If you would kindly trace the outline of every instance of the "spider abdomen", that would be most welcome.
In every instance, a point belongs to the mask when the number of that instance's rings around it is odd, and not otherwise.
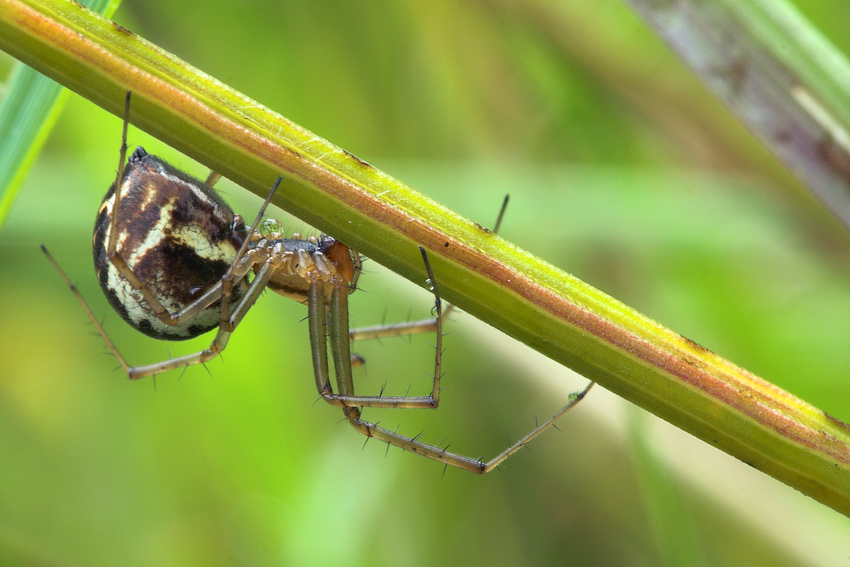
[[[245,224],[216,193],[200,181],[180,172],[139,146],[129,159],[120,182],[116,249],[132,271],[170,313],[178,312],[219,281],[233,263],[246,236]],[[195,337],[216,327],[220,319],[220,304],[216,302],[181,324],[174,326],[161,321],[139,291],[124,278],[107,256],[116,188],[114,183],[104,198],[95,223],[93,245],[95,269],[101,286],[112,306],[132,326],[145,334],[158,339],[181,340]],[[236,302],[248,286],[243,278],[233,289],[232,301]]]

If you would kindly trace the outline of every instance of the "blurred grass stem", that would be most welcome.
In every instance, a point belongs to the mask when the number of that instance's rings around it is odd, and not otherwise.
[[[746,125],[843,225],[850,231],[850,65],[840,52],[833,46],[786,0],[681,0],[673,3],[659,0],[627,0],[742,123]]]

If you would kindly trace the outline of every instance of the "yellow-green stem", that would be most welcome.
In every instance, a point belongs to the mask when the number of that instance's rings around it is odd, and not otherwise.
[[[672,423],[845,514],[850,514],[850,430],[845,424],[729,362],[427,198],[352,155],[292,123],[107,20],[67,0],[0,0],[0,47],[106,109],[120,115],[126,90],[134,91],[131,122],[263,197],[279,174],[286,179],[275,197],[275,203],[423,286],[426,278],[417,246],[426,248],[443,295],[461,308]]]

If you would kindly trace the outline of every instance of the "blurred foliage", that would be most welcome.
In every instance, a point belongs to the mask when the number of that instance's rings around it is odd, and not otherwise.
[[[205,339],[169,346],[138,336],[109,311],[93,277],[89,249],[94,213],[114,173],[120,140],[120,121],[73,95],[0,235],[0,334],[0,565],[420,565],[470,562],[524,565],[673,565],[690,556],[692,565],[837,565],[846,560],[850,521],[598,389],[551,433],[483,479],[362,440],[333,408],[316,402],[303,307],[268,295],[252,311],[219,361],[132,384],[123,379],[73,299],[36,247],[47,243],[131,361],[143,364],[206,347]],[[483,225],[491,225],[504,193],[513,195],[502,235],[843,420],[850,421],[850,294],[850,243],[846,235],[707,93],[622,4],[615,0],[481,0],[477,2],[136,2],[127,0],[115,16],[116,21]],[[446,436],[455,451],[492,456],[565,402],[564,370],[460,313],[448,328],[444,401],[438,412],[367,412],[385,424],[437,443]],[[369,362],[358,381],[359,391],[425,392],[433,352],[426,337],[356,345]],[[430,297],[371,262],[351,305],[353,325],[422,317],[428,312]],[[800,8],[847,54],[849,5],[839,0],[797,1]],[[203,178],[202,168],[131,128],[130,144],[140,144]],[[225,181],[219,187],[237,211],[250,218],[260,202]],[[276,210],[286,226],[310,229]],[[536,390],[514,376],[536,376]]]

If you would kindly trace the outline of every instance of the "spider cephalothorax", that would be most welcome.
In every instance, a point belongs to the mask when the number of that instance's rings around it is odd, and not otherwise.
[[[287,238],[281,233],[271,233],[264,236],[254,234],[248,248],[257,256],[254,266],[255,273],[259,273],[265,263],[272,263],[274,267],[266,285],[270,289],[283,296],[307,304],[310,285],[315,279],[327,284],[328,300],[333,286],[346,286],[351,293],[355,290],[361,267],[360,257],[358,253],[327,235],[304,237],[296,233]]]

